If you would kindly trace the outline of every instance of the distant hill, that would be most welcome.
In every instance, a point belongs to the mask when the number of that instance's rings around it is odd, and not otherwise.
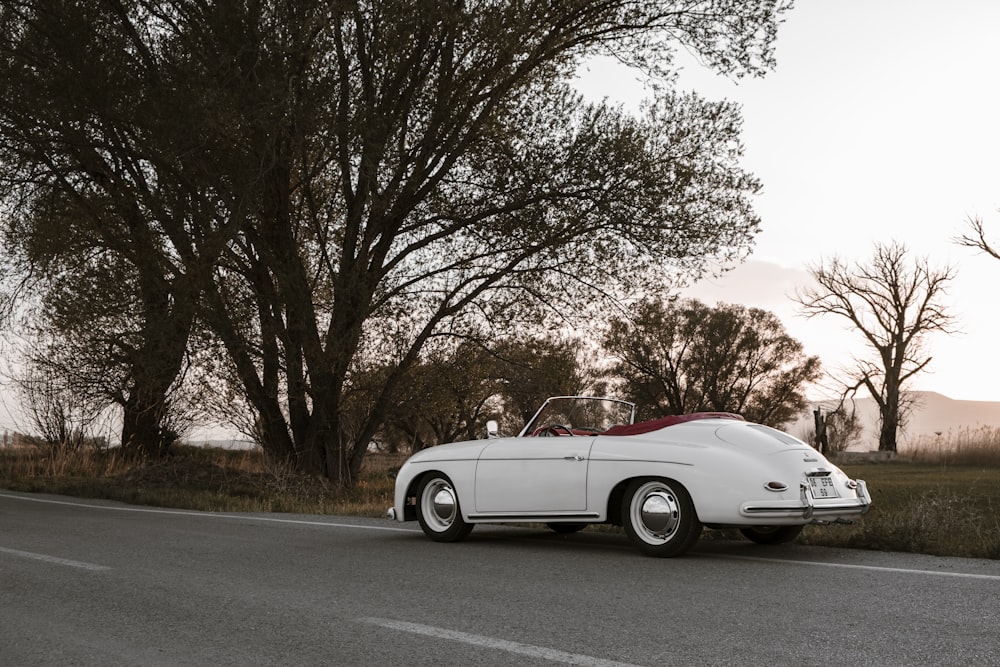
[[[900,433],[899,444],[903,448],[907,443],[934,438],[939,434],[945,438],[966,429],[973,430],[985,427],[1000,429],[1000,402],[956,400],[935,392],[922,391],[909,394],[917,400],[905,429]],[[872,398],[855,400],[856,409],[864,427],[864,432],[857,442],[851,445],[848,449],[864,451],[878,449],[878,407]],[[828,409],[834,404],[829,401],[818,401],[810,406],[809,412],[788,427],[789,432],[801,438],[813,428],[812,410],[818,405]]]
[[[919,434],[932,435],[936,432],[956,431],[965,428],[993,427],[1000,428],[1000,402],[955,400],[934,392],[914,392],[919,402],[914,411],[908,430],[915,435]]]

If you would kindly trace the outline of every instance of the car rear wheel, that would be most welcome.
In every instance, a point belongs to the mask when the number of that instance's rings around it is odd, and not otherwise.
[[[672,557],[684,553],[698,540],[703,526],[697,518],[692,500],[684,487],[675,481],[641,479],[632,482],[624,493],[622,508],[622,523],[626,533],[635,546],[644,554],[659,557]]]
[[[472,531],[474,524],[465,522],[462,518],[458,496],[450,479],[441,473],[433,473],[423,478],[418,488],[417,503],[417,518],[422,530],[430,539],[440,542],[453,542],[462,540]]]
[[[758,544],[763,544],[767,545],[787,543],[795,539],[801,532],[804,526],[800,525],[787,525],[785,526],[757,526],[741,528],[740,531],[746,538]]]
[[[565,522],[555,522],[551,523],[546,523],[547,527],[557,533],[566,534],[574,533],[580,531],[588,525],[587,523]]]

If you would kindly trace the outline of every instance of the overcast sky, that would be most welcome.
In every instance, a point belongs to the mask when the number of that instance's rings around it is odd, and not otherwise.
[[[1000,401],[1000,297],[1000,262],[954,244],[953,238],[966,232],[969,216],[980,216],[1000,245],[1000,94],[998,88],[1000,2],[966,0],[946,3],[917,0],[800,0],[777,33],[777,69],[764,78],[734,82],[715,75],[684,56],[679,87],[696,90],[707,99],[729,99],[743,106],[745,167],[763,180],[763,191],[755,203],[764,226],[750,260],[724,277],[697,285],[688,293],[711,303],[721,301],[763,307],[778,313],[791,333],[830,368],[848,363],[852,353],[863,353],[855,334],[834,316],[805,321],[787,295],[808,282],[807,266],[834,255],[851,260],[869,259],[877,242],[902,241],[916,254],[939,266],[954,264],[959,271],[947,298],[963,334],[931,339],[932,371],[916,379],[914,388],[937,391],[955,399]],[[636,107],[645,93],[636,75],[609,61],[594,61],[579,82],[583,93]]]

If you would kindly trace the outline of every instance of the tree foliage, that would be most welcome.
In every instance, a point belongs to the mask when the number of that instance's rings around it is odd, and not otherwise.
[[[255,166],[242,158],[243,138],[236,133],[246,83],[232,76],[228,62],[242,49],[219,24],[226,7],[186,13],[177,3],[53,1],[49,2],[0,2],[0,75],[6,86],[0,109],[0,192],[6,205],[5,238],[12,261],[42,297],[45,323],[55,332],[81,344],[71,374],[112,377],[106,398],[123,408],[122,445],[127,452],[157,455],[170,443],[168,392],[180,373],[201,294],[222,251],[243,219],[245,193],[233,186],[253,181]]]
[[[22,253],[25,266],[47,265],[49,275],[65,274],[78,252],[94,257],[93,272],[105,265],[126,267],[131,279],[121,284],[135,307],[111,334],[123,341],[125,441],[162,445],[162,417],[196,325],[203,323],[221,343],[267,450],[308,470],[349,484],[405,377],[431,338],[481,329],[481,323],[539,316],[539,305],[562,317],[598,295],[633,292],[702,270],[708,259],[743,256],[759,224],[749,202],[759,183],[740,168],[739,113],[730,103],[713,103],[663,86],[639,118],[603,105],[585,105],[568,83],[581,60],[596,53],[611,53],[654,74],[669,75],[673,49],[686,48],[718,71],[736,76],[760,74],[773,64],[773,39],[785,4],[776,0],[471,2],[412,3],[408,0],[326,2],[156,0],[3,2],[0,6],[0,73],[9,84],[0,112],[6,201],[17,200],[9,246]],[[366,386],[370,406],[348,422],[350,397],[373,364],[383,367],[377,386]],[[83,327],[90,314],[81,309],[73,325]]]
[[[880,409],[879,450],[895,452],[897,431],[905,421],[907,406],[904,390],[907,382],[927,367],[932,359],[927,348],[927,336],[935,332],[953,333],[954,319],[943,302],[948,285],[955,275],[953,267],[934,268],[927,259],[911,259],[904,244],[877,244],[872,257],[866,262],[851,263],[836,257],[813,266],[810,272],[818,285],[800,290],[795,297],[808,317],[830,314],[846,319],[861,335],[873,357],[857,359],[845,382],[846,393],[851,394],[864,387],[873,398]]]
[[[482,437],[487,419],[497,419],[506,433],[517,433],[547,397],[555,395],[573,395],[581,393],[590,382],[579,354],[579,342],[573,339],[561,340],[551,336],[515,335],[484,345],[477,341],[465,340],[425,351],[420,361],[411,367],[401,382],[378,440],[392,449],[408,448],[415,450],[438,444]]]
[[[624,379],[626,393],[647,411],[643,417],[704,411],[722,411],[739,413],[749,420],[779,426],[793,418],[805,405],[804,388],[820,376],[819,358],[805,356],[801,344],[786,333],[782,324],[774,314],[760,309],[724,304],[710,307],[697,300],[669,301],[650,300],[639,304],[630,317],[612,320],[603,344],[616,360],[612,372]]]

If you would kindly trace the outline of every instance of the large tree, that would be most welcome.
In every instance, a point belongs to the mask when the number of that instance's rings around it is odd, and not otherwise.
[[[539,0],[535,2],[283,1],[111,0],[3,2],[2,27],[8,40],[6,71],[24,89],[3,116],[19,178],[72,202],[70,218],[91,221],[71,239],[97,238],[102,249],[123,255],[136,272],[143,351],[170,353],[158,376],[165,379],[178,367],[195,306],[225,348],[267,450],[343,483],[351,482],[401,380],[432,336],[461,333],[490,320],[542,317],[526,306],[543,303],[560,318],[579,307],[582,292],[616,294],[701,270],[708,258],[744,255],[758,224],[749,202],[759,183],[740,169],[739,110],[662,87],[641,118],[582,101],[567,85],[580,62],[594,53],[611,53],[668,81],[673,49],[684,47],[724,74],[760,74],[773,65],[773,39],[785,3],[776,0],[734,1]],[[353,375],[377,360],[389,369],[361,423],[343,422]],[[139,377],[146,356],[139,353],[129,375]],[[93,215],[84,204],[95,198],[103,204]],[[56,88],[74,84],[78,96]]]
[[[611,371],[623,380],[625,392],[640,404],[643,418],[702,411],[722,411],[738,413],[752,421],[779,426],[793,418],[806,404],[804,390],[820,373],[819,358],[805,356],[801,343],[788,335],[780,321],[773,313],[740,305],[722,304],[712,307],[694,299],[675,301],[649,300],[636,305],[629,316],[612,319],[603,345],[616,361]]]
[[[63,356],[66,382],[90,378],[78,391],[100,394],[123,409],[121,440],[125,452],[156,456],[170,444],[170,393],[183,366],[200,298],[220,254],[241,224],[259,167],[247,160],[241,115],[258,109],[257,84],[233,71],[232,62],[239,58],[245,42],[229,27],[227,2],[214,9],[192,2],[87,1],[52,0],[24,2],[0,1],[0,79],[5,83],[0,112],[0,193],[5,204],[4,229],[10,265],[26,278],[40,308],[36,324],[71,342],[78,354]]]
[[[856,360],[844,383],[848,394],[865,388],[878,405],[880,413],[879,451],[896,451],[898,429],[905,422],[907,403],[904,391],[907,383],[930,364],[932,358],[928,350],[927,337],[934,332],[953,333],[954,319],[944,303],[947,288],[956,273],[952,267],[933,268],[926,258],[911,259],[905,244],[894,242],[887,244],[877,244],[870,261],[853,263],[837,257],[817,263],[809,270],[817,285],[798,290],[796,299],[807,317],[831,314],[846,319],[861,335],[873,356]]]
[[[580,59],[600,49],[617,49],[622,56],[668,64],[670,48],[682,43],[725,71],[756,71],[769,62],[777,8],[774,4],[582,2],[436,4],[428,6],[401,2],[348,5],[320,20],[308,46],[269,49],[275,30],[257,29],[258,57],[289,50],[323,75],[285,100],[270,131],[282,137],[261,161],[267,165],[260,212],[233,247],[211,297],[213,324],[234,359],[271,450],[293,456],[303,467],[346,482],[353,477],[398,384],[432,335],[465,331],[463,318],[510,319],[533,316],[523,306],[544,301],[554,311],[568,311],[583,286],[611,291],[642,288],[642,281],[700,269],[708,257],[741,255],[758,226],[748,198],[759,186],[739,168],[738,111],[731,105],[664,91],[641,119],[584,102],[565,85]],[[366,350],[383,355],[392,368],[364,426],[345,439],[341,421],[352,370]],[[253,323],[242,317],[252,301]]]

